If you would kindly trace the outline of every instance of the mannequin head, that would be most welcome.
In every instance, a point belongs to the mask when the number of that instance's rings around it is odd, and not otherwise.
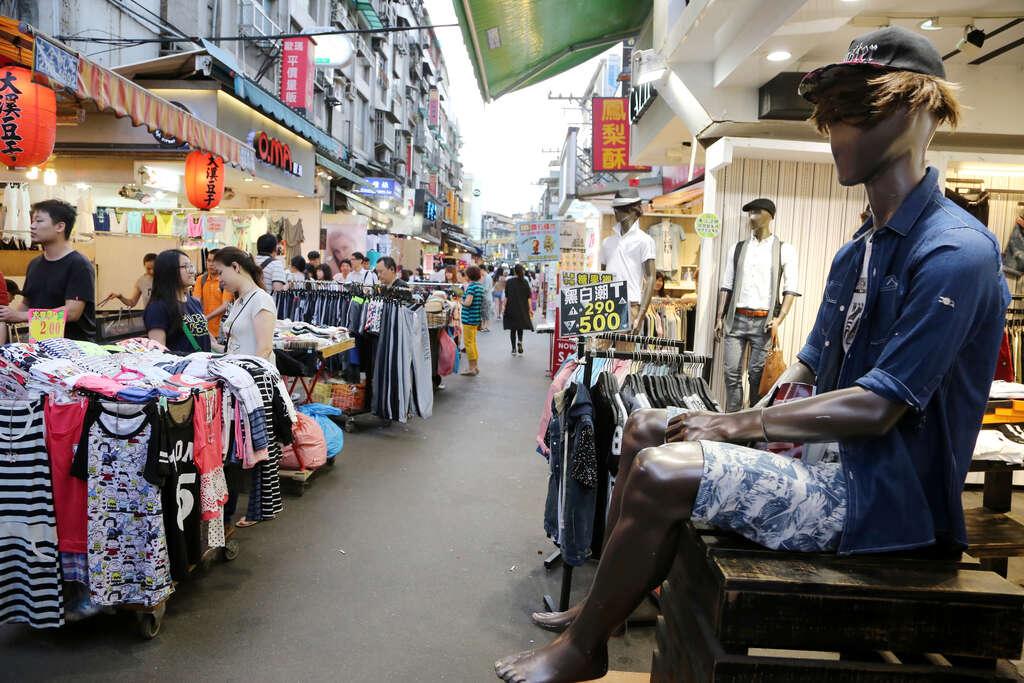
[[[637,202],[626,206],[614,207],[614,212],[617,224],[628,230],[631,225],[639,219],[643,212],[642,203],[638,200]]]
[[[910,161],[910,166],[923,168],[925,152],[939,124],[947,123],[954,127],[960,119],[960,108],[955,96],[955,85],[935,76],[902,71],[879,74],[876,69],[860,66],[844,66],[833,70],[818,91],[811,119],[820,132],[828,134],[839,181],[844,187],[870,182],[899,161]]]
[[[748,211],[748,223],[752,232],[757,233],[761,233],[769,231],[773,218],[772,214],[766,210],[755,208]]]

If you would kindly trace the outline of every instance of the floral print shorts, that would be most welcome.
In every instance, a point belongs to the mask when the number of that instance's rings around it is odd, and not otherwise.
[[[809,465],[801,460],[728,443],[700,441],[704,457],[704,469],[691,518],[720,529],[733,531],[767,548],[801,552],[831,552],[838,548],[847,512],[847,488],[841,463],[824,461]],[[669,420],[687,410],[670,407],[667,412]]]

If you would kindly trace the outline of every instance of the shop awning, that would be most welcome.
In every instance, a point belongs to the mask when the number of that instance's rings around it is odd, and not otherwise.
[[[453,0],[481,93],[485,102],[554,76],[584,62],[638,32],[651,10],[652,0],[538,0],[528,3],[503,0]]]
[[[77,83],[74,89],[68,88],[64,91],[79,100],[91,102],[101,111],[111,112],[117,116],[130,118],[134,125],[143,126],[152,132],[158,129],[187,143],[193,148],[218,154],[228,163],[244,170],[255,168],[255,154],[252,147],[208,124],[129,80],[40,34],[51,47],[69,60],[77,59]],[[27,32],[28,27],[11,18],[0,17],[0,56],[28,68],[34,68],[32,47],[36,36]]]
[[[234,83],[235,95],[309,141],[317,147],[336,158],[344,158],[343,149],[340,142],[335,139],[256,84],[243,76],[236,75]]]
[[[653,198],[651,202],[652,209],[659,211],[679,208],[688,204],[701,197],[704,192],[704,184],[702,180],[699,182],[672,192]]]
[[[444,223],[442,229],[442,235],[444,240],[468,251],[475,254],[481,254],[483,250],[473,240],[460,229],[448,223]]]
[[[384,27],[383,23],[370,0],[358,0],[355,4],[357,9],[362,15],[366,21],[370,29],[380,29]]]
[[[365,179],[342,165],[327,157],[321,154],[316,154],[316,163],[338,177],[346,178],[351,181],[357,186],[361,186],[366,183]]]

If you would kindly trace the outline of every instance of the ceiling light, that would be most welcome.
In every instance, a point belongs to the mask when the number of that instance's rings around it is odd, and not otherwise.
[[[155,199],[163,199],[167,196],[165,192],[161,190],[157,190],[154,194]]]
[[[58,180],[57,172],[53,169],[46,169],[43,173],[43,181],[45,185],[50,186],[54,186],[57,184]]]
[[[300,194],[299,194],[294,197],[298,198],[305,198],[304,195]]]
[[[783,50],[777,50],[769,53],[766,57],[767,60],[773,62],[781,62],[789,60],[792,56],[790,52]]]
[[[268,184],[263,184],[262,183],[261,188],[266,189],[270,189],[270,185]]]
[[[254,178],[250,177],[245,177],[244,179],[243,177],[243,182],[253,182],[254,180]]]
[[[923,21],[920,25],[920,29],[927,31],[935,31],[940,30],[943,28],[940,24],[938,17],[934,17]]]
[[[77,184],[76,182],[76,188],[81,191],[88,190],[91,186],[86,183],[82,182],[78,182]]]
[[[34,167],[29,168],[25,175],[28,180],[37,180],[40,176],[40,169],[36,166],[32,166]]]

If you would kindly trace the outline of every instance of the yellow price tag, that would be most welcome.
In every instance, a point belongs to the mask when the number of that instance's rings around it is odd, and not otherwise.
[[[62,307],[55,309],[29,309],[29,342],[35,342],[50,339],[64,337],[66,308]]]

